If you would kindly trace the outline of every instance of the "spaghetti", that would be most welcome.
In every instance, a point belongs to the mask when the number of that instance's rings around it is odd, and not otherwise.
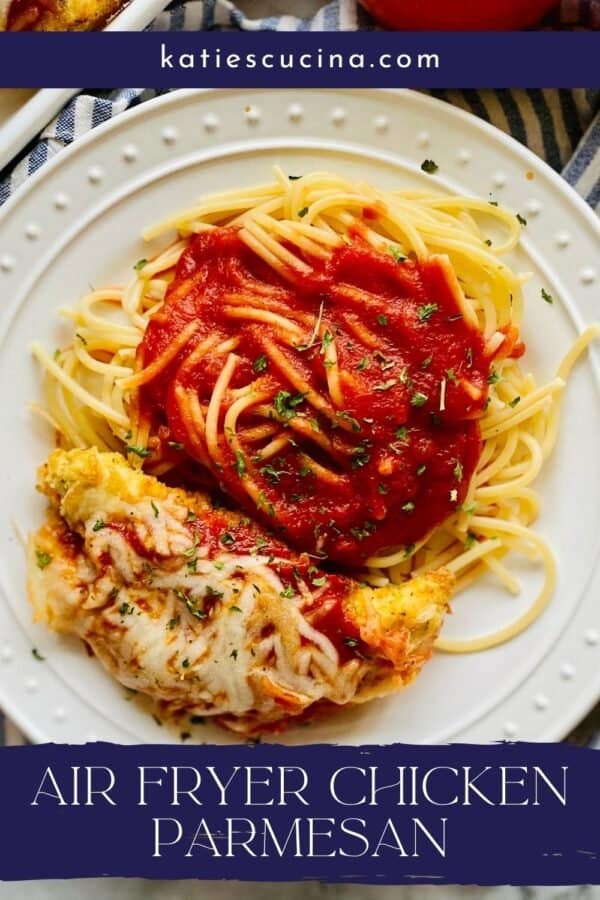
[[[554,586],[554,560],[547,545],[531,528],[538,511],[538,499],[530,487],[555,443],[561,394],[571,366],[599,330],[593,328],[582,334],[552,381],[540,387],[519,366],[524,279],[500,260],[519,241],[520,223],[509,211],[477,199],[411,191],[381,191],[322,172],[291,179],[278,169],[274,183],[207,197],[197,206],[146,231],[146,239],[176,230],[179,238],[154,260],[141,260],[126,288],[91,292],[69,316],[77,328],[73,344],[50,358],[38,344],[33,350],[47,372],[45,413],[65,445],[122,450],[150,473],[176,482],[207,478],[301,549],[346,565],[364,563],[373,583],[394,582],[443,566],[457,574],[459,589],[490,570],[512,594],[520,588],[503,559],[512,550],[542,561],[546,577],[540,595],[526,613],[502,631],[469,641],[438,641],[442,650],[468,652],[501,643],[527,626],[547,604]],[[492,246],[482,228],[487,218],[506,235]]]

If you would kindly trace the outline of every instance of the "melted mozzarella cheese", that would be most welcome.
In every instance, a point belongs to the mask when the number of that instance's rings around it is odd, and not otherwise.
[[[215,512],[203,498],[170,488],[131,468],[118,455],[76,450],[54,452],[41,473],[40,488],[51,497],[53,510],[46,523],[30,541],[29,590],[37,618],[59,631],[79,634],[120,682],[165,703],[173,710],[221,716],[228,726],[248,733],[322,701],[343,704],[393,690],[411,678],[429,654],[443,616],[449,589],[445,582],[437,593],[426,592],[423,597],[400,588],[358,589],[347,579],[347,613],[370,639],[369,659],[360,654],[342,662],[332,640],[309,620],[311,612],[327,592],[327,578],[309,584],[296,569],[293,597],[278,573],[290,568],[290,557],[239,552],[210,540],[209,530],[189,528],[190,516],[209,519]],[[220,511],[219,516],[228,516],[234,530],[240,517]],[[414,620],[416,639],[411,636],[410,623]]]

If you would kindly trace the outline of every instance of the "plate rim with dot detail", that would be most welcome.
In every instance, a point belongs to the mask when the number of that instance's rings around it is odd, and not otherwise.
[[[588,316],[587,300],[598,286],[597,263],[600,235],[599,222],[583,200],[556,174],[518,142],[468,113],[430,97],[409,91],[320,90],[291,91],[278,90],[176,91],[138,106],[88,133],[30,177],[0,211],[0,288],[9,299],[0,310],[0,338],[20,314],[22,298],[33,290],[38,269],[51,264],[59,245],[78,238],[103,196],[125,196],[141,180],[166,177],[177,162],[204,153],[209,160],[237,140],[242,155],[322,140],[330,155],[355,153],[361,145],[371,153],[371,166],[408,161],[417,171],[424,156],[437,159],[442,183],[477,184],[476,194],[490,194],[502,201],[513,195],[515,165],[534,173],[536,179],[519,184],[524,213],[532,216],[527,239],[536,252],[541,249],[573,298],[574,312],[580,322]],[[600,620],[589,599],[600,586],[598,567],[589,576],[586,592],[567,631],[540,657],[539,664],[501,699],[457,721],[456,729],[439,735],[439,741],[556,740],[564,736],[600,696]],[[0,603],[0,705],[33,740],[83,742],[91,735],[120,742],[177,740],[165,729],[124,725],[87,702],[84,693],[53,669],[53,654],[61,652],[53,641],[44,662],[31,658],[33,633],[13,615],[14,599]],[[398,719],[366,734],[354,732],[351,719],[345,713],[324,739],[342,743],[383,743],[406,740],[419,741],[418,727],[404,732],[402,694],[384,708]],[[310,729],[304,729],[291,742],[306,743],[315,740]],[[563,209],[565,217],[548,224],[552,209]],[[597,253],[582,256],[582,237]],[[220,741],[221,732],[211,730],[209,740]],[[482,180],[482,157],[486,155],[487,176]],[[0,501],[8,488],[0,484]]]

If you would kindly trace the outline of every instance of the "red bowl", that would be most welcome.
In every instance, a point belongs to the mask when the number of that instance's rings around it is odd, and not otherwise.
[[[361,0],[364,6],[380,24],[392,30],[439,31],[457,31],[516,30],[537,24],[546,13],[556,5],[556,0],[478,0],[411,0]]]

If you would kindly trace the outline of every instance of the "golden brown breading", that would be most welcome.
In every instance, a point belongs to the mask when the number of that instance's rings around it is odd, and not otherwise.
[[[127,0],[42,0],[4,0],[0,5],[0,28],[15,31],[29,30],[44,31],[84,31],[100,29],[126,4]]]

